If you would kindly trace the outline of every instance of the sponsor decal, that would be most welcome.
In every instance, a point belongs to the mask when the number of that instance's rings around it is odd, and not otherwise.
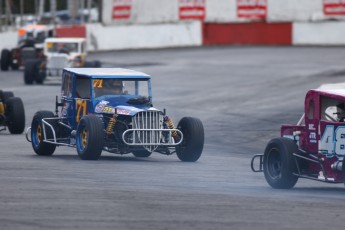
[[[82,99],[77,99],[76,102],[76,122],[78,123],[83,116],[86,115],[87,111],[87,101]]]
[[[102,113],[104,109],[104,107],[110,102],[106,101],[103,100],[97,104],[95,108],[95,112],[98,113]]]
[[[309,124],[308,128],[309,126],[309,130],[315,130],[314,124]]]
[[[205,11],[206,13],[205,6],[205,1],[207,0],[179,0],[179,16],[180,20],[192,19],[203,20],[204,20],[205,16]]]
[[[115,109],[113,107],[105,106],[102,111],[104,113],[110,113],[114,114],[115,113]]]
[[[237,14],[238,18],[258,19],[265,19],[267,14],[267,0],[237,0]]]
[[[112,19],[119,20],[123,20],[130,19],[131,15],[132,4],[132,0],[113,0]]]
[[[314,132],[310,132],[309,137],[310,142],[312,143],[316,143],[317,142],[316,137],[316,133]]]
[[[122,109],[116,109],[117,114],[124,115],[129,115],[130,113],[130,111]]]
[[[325,15],[330,16],[340,16],[345,15],[345,0],[323,0],[323,11]]]
[[[331,155],[335,154],[343,156],[345,155],[345,126],[340,126],[336,127],[333,125],[327,125],[324,130],[319,144],[319,150],[324,153],[327,154]]]

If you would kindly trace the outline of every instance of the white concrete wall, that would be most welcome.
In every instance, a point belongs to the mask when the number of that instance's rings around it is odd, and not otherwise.
[[[167,23],[176,22],[178,21],[178,0],[132,0],[132,18],[131,22],[141,24],[143,23],[146,24]]]
[[[165,23],[178,22],[178,0],[132,0],[131,11],[131,17],[128,19],[112,19],[113,0],[103,0],[103,23],[107,25],[111,25],[118,24],[116,25],[127,24],[148,24]]]
[[[10,50],[15,47],[16,47],[18,40],[18,32],[16,31],[10,31],[8,32],[4,32],[0,33],[0,50],[4,49],[8,49]]]
[[[88,47],[90,51],[104,50],[151,48],[191,46],[198,46],[202,45],[202,22],[198,21],[179,21],[178,16],[178,0],[132,0],[132,14],[131,18],[121,23],[114,23],[112,16],[112,0],[103,1],[104,5],[103,12],[104,25],[100,24],[91,24],[87,25]],[[323,15],[323,8],[322,0],[268,0],[268,21],[274,22],[281,21],[289,21],[293,22],[293,36],[292,40],[294,45],[345,45],[345,20],[334,21],[324,20],[330,18]],[[238,22],[236,0],[206,0],[206,22]],[[0,49],[15,47],[17,42],[17,31],[0,33]],[[340,19],[344,19],[343,15]]]
[[[107,25],[112,24],[112,16],[113,4],[113,0],[101,0],[103,4],[102,7],[102,19],[103,23]]]
[[[293,45],[345,45],[345,21],[335,21],[333,22],[306,23],[304,22],[293,23]]]
[[[237,17],[237,7],[236,0],[206,0],[206,16],[205,21],[208,22],[231,22],[240,21]]]
[[[267,21],[307,21],[317,20],[323,17],[323,5],[322,0],[267,0],[268,10]]]
[[[194,46],[198,46],[202,45],[202,24],[198,21],[191,22],[183,22],[172,24],[162,24],[140,25],[127,25],[105,26],[98,24],[87,24],[88,50],[93,51],[129,49],[155,48],[172,47]]]
[[[111,16],[113,0],[103,0],[103,20],[105,25],[116,24],[147,24],[166,23],[177,22],[179,19],[179,10],[178,6],[179,0],[132,0],[132,14],[130,19],[126,20],[113,20]],[[267,21],[272,22],[292,22],[296,21],[301,22],[326,20],[335,18],[339,20],[345,20],[345,16],[325,16],[323,13],[323,0],[267,0]],[[249,21],[249,19],[245,19],[237,18],[237,0],[206,0],[206,22],[238,22]]]

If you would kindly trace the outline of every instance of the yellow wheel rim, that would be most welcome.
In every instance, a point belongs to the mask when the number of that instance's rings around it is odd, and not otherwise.
[[[87,143],[88,139],[87,141],[88,138],[87,131],[85,128],[81,134],[82,145],[84,149],[85,148],[86,148]]]
[[[42,129],[41,125],[38,125],[36,136],[37,135],[38,144],[39,143],[41,142],[42,134]]]

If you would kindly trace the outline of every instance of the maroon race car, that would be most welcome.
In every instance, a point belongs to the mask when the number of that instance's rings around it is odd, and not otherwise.
[[[309,90],[306,95],[305,102],[305,113],[296,125],[281,125],[281,137],[272,139],[267,145],[264,154],[258,154],[253,156],[251,163],[251,167],[254,172],[264,172],[265,178],[269,185],[274,188],[283,189],[288,189],[293,187],[299,178],[304,178],[331,183],[343,183],[345,180],[345,166],[343,166],[343,161],[345,154],[345,89],[334,89],[332,90]]]

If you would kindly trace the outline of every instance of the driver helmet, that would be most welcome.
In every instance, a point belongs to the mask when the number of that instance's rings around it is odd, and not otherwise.
[[[108,79],[104,82],[106,83],[106,87],[111,90],[116,94],[121,94],[123,93],[124,85],[123,81],[116,79]]]

